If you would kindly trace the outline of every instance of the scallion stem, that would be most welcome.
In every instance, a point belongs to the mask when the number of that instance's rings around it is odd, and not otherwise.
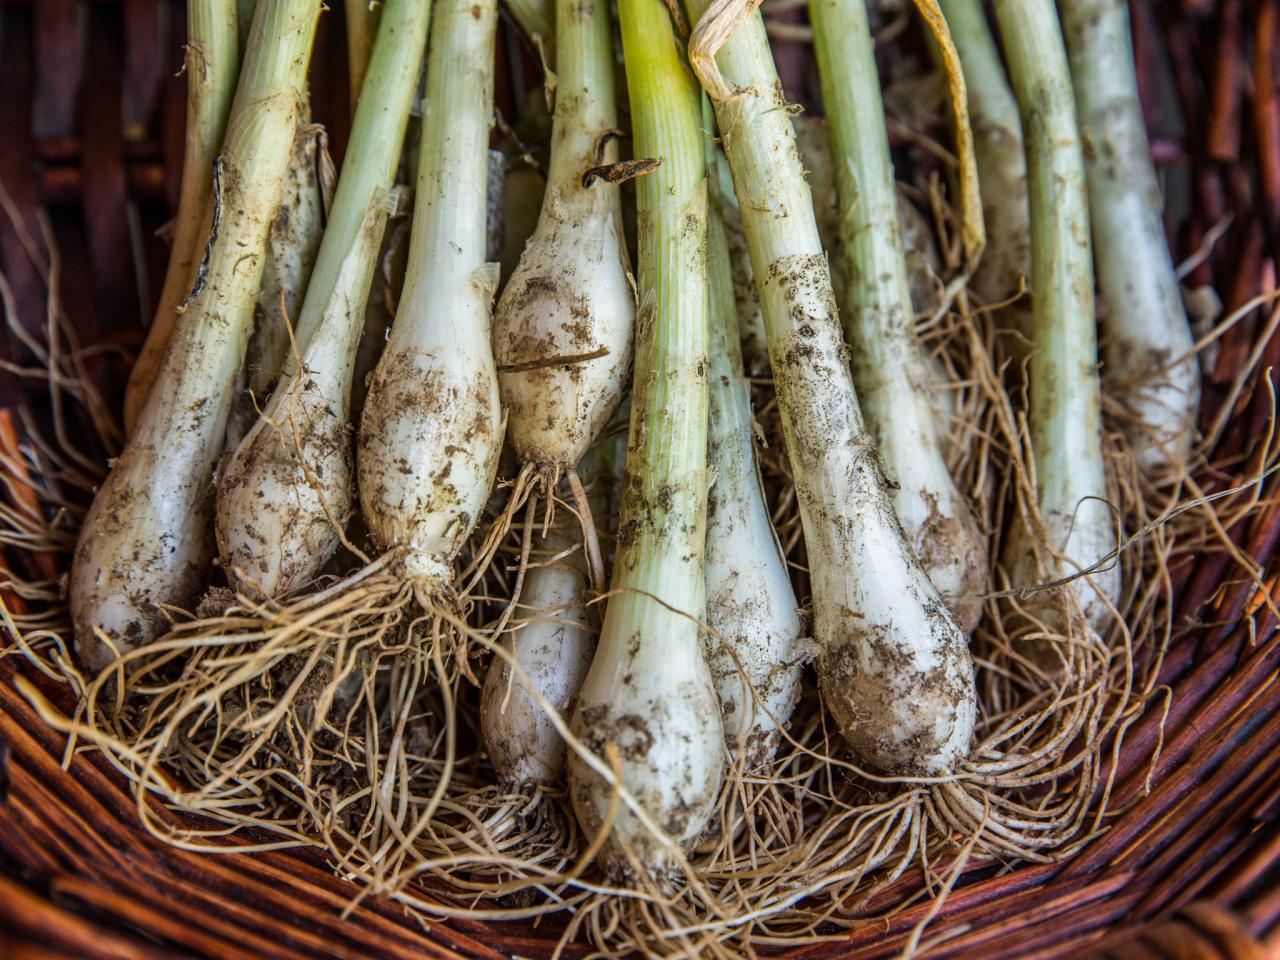
[[[1084,160],[1064,42],[1053,0],[997,0],[995,7],[1015,93],[1019,102],[1026,145],[1032,236],[1032,297],[1029,424],[1041,531],[1032,532],[1020,527],[1006,549],[1005,562],[1016,587],[1088,568],[1111,551],[1116,543],[1102,457],[1100,401],[1091,237]],[[1074,580],[1072,589],[1089,624],[1101,628],[1119,591],[1118,566],[1091,574],[1090,583]]]
[[[427,86],[410,248],[404,288],[384,353],[374,373],[362,415],[357,450],[358,487],[363,515],[379,548],[402,551],[403,573],[425,603],[452,583],[452,562],[484,510],[497,467],[503,432],[490,330],[498,265],[486,263],[487,227],[488,142],[492,116],[497,0],[437,0],[427,63]],[[386,163],[398,158],[386,150]]]
[[[948,601],[965,631],[975,627],[987,581],[987,550],[971,509],[950,476],[940,443],[940,426],[930,400],[930,379],[916,334],[887,133],[865,0],[811,0],[810,7],[839,204],[839,256],[844,262],[846,280],[842,312],[859,400],[893,486],[893,503],[911,545],[932,582]]]
[[[1105,387],[1128,409],[1123,425],[1141,465],[1155,473],[1185,465],[1190,452],[1199,405],[1199,375],[1192,353],[1193,340],[1160,217],[1162,203],[1139,101],[1125,0],[1061,0],[1060,7],[1084,143],[1103,330],[1107,335],[1104,350]]]
[[[213,201],[218,215],[189,303],[182,312],[161,370],[129,442],[99,492],[82,527],[72,569],[71,604],[82,661],[90,669],[101,669],[119,653],[148,643],[166,628],[164,605],[189,606],[206,585],[213,553],[211,480],[215,461],[222,451],[235,378],[243,362],[265,258],[267,234],[277,208],[302,103],[302,92],[321,3],[316,0],[280,0],[259,5],[218,165]]]
[[[263,414],[237,448],[223,472],[217,503],[217,541],[223,565],[230,577],[270,597],[308,583],[337,548],[354,500],[349,433],[351,387],[356,345],[362,333],[364,312],[376,267],[401,148],[425,50],[430,4],[421,0],[386,0],[351,132],[350,144],[294,336],[299,353],[288,353],[281,380]]]
[[[493,340],[510,441],[525,467],[536,470],[552,486],[561,472],[573,469],[619,406],[630,369],[635,301],[622,225],[620,186],[597,174],[617,158],[612,31],[607,0],[558,0],[557,69],[549,174],[538,222],[498,303]]]
[[[720,152],[708,136],[708,172],[712,184],[708,236],[711,303],[708,467],[714,477],[708,496],[706,548],[707,622],[713,632],[709,663],[719,696],[727,746],[739,754],[748,769],[771,758],[799,697],[801,668],[810,655],[810,642],[804,638],[799,606],[768,511],[755,453],[755,431],[749,383],[745,377],[739,331],[739,311],[730,248],[721,212],[729,205],[716,175]],[[704,125],[708,131],[715,129],[709,105],[704,96]]]
[[[681,58],[667,9],[660,0],[621,0],[619,7],[636,154],[661,159],[661,165],[637,181],[640,310],[638,315],[630,432],[613,582],[599,645],[575,712],[574,731],[600,758],[616,747],[622,782],[665,836],[654,835],[629,807],[619,811],[601,857],[614,875],[643,874],[665,880],[679,862],[678,849],[698,838],[711,815],[722,774],[724,749],[719,706],[704,655],[700,624],[706,611],[703,559],[706,520],[709,299],[707,264],[707,183],[698,85]],[[611,804],[612,788],[576,754],[570,761],[571,794],[579,820],[589,836],[605,821]]]
[[[697,23],[689,53],[714,103],[743,218],[758,295],[762,305],[773,373],[808,551],[813,595],[813,631],[820,648],[818,673],[825,701],[860,761],[883,772],[928,774],[951,771],[969,749],[975,714],[973,670],[965,636],[947,610],[904,537],[881,472],[875,444],[864,428],[812,204],[761,16],[757,10],[736,26],[714,57],[715,77],[708,42],[716,22]],[[707,12],[708,0],[690,0],[685,4],[695,22]]]
[[[239,74],[240,52],[236,0],[187,0],[188,36],[184,68],[187,79],[187,127],[180,194],[169,259],[156,312],[126,386],[124,406],[125,433],[131,434],[161,367],[181,303],[189,291],[195,264],[202,251],[201,246],[212,183],[213,164],[221,146]]]

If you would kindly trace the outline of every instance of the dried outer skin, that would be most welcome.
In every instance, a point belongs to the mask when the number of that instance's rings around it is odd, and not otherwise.
[[[1026,159],[1018,107],[980,0],[939,0],[963,66],[987,233],[987,245],[971,284],[983,301],[989,304],[1003,301],[1017,294],[1021,278],[1030,276],[1031,246]]]
[[[497,266],[485,262],[487,154],[493,80],[493,56],[496,3],[447,0],[436,5],[428,64],[427,92],[406,285],[385,350],[372,378],[361,421],[357,449],[357,477],[362,513],[377,546],[403,551],[405,573],[412,579],[448,584],[450,564],[480,517],[494,479],[502,443],[503,424],[489,336]]]
[[[362,321],[388,213],[380,202],[369,213],[357,241],[348,254],[323,317],[303,355],[301,369],[282,382],[244,442],[237,447],[220,478],[215,531],[221,562],[231,579],[270,598],[308,584],[337,549],[355,501],[350,419],[350,386],[356,341],[364,331]]]
[[[481,729],[486,751],[501,783],[511,785],[534,784],[551,785],[559,781],[564,771],[566,745],[540,702],[529,692],[532,687],[566,718],[590,666],[596,647],[595,619],[585,602],[589,576],[580,542],[553,528],[537,542],[537,552],[525,577],[518,616],[528,619],[501,640],[502,648],[517,660],[527,679],[520,679],[504,656],[494,655],[481,694]]]
[[[557,81],[550,170],[538,224],[498,302],[493,340],[503,404],[508,416],[508,439],[524,463],[574,467],[617,409],[631,365],[634,297],[623,236],[619,186],[599,177],[584,187],[583,177],[593,166],[616,159],[616,147],[611,144],[598,159],[597,143],[616,126],[608,9],[596,3],[561,3],[563,15],[557,25],[560,72]]]
[[[858,761],[881,772],[899,775],[953,772],[971,745],[976,705],[972,663],[966,639],[914,557],[894,513],[873,441],[864,428],[808,189],[761,17],[756,11],[737,29],[717,55],[717,64],[738,95],[715,103],[717,119],[735,181],[769,340],[771,362],[809,555],[813,598],[813,632],[821,650],[817,666],[822,695]],[[709,4],[694,0],[687,4],[692,19],[701,15]]]
[[[205,585],[213,555],[213,468],[224,442],[234,379],[243,362],[269,227],[277,206],[301,102],[300,91],[320,6],[304,0],[291,0],[260,9],[253,24],[257,42],[245,65],[221,158],[221,223],[208,248],[205,280],[180,317],[159,376],[129,442],[96,497],[79,535],[71,572],[70,603],[81,663],[92,672],[109,665],[116,655],[153,641],[167,626],[162,605],[190,607]]]
[[[1132,418],[1123,425],[1142,468],[1155,474],[1185,464],[1191,452],[1199,406],[1200,388],[1191,332],[1161,220],[1162,200],[1149,148],[1137,90],[1127,10],[1122,0],[1063,0],[1060,10],[1071,66],[1085,156],[1101,306],[1099,319],[1107,336],[1104,346],[1104,373],[1107,390],[1128,408]]]

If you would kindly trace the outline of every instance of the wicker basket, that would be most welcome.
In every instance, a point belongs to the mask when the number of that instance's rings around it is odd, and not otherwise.
[[[1232,576],[1228,554],[1210,551],[1176,577],[1178,631],[1160,676],[1171,696],[1153,699],[1120,750],[1109,829],[1069,861],[1037,867],[974,862],[928,926],[932,957],[1280,957],[1280,737],[1280,644],[1276,620],[1249,581]],[[390,901],[367,898],[347,912],[356,888],[338,879],[319,855],[303,850],[209,856],[168,846],[144,832],[125,781],[100,753],[78,753],[64,764],[65,739],[45,726],[15,685],[20,674],[62,709],[71,709],[67,693],[17,656],[0,657],[0,957],[538,957],[551,955],[560,931],[556,924],[426,923]],[[46,315],[45,277],[27,252],[42,232],[60,253],[54,285],[83,345],[101,345],[88,371],[104,395],[116,400],[162,274],[165,245],[153,235],[175,205],[184,132],[184,88],[178,78],[184,6],[179,0],[0,0],[0,253],[11,328],[39,331]],[[1172,63],[1185,136],[1154,141],[1157,158],[1176,169],[1190,201],[1170,210],[1184,257],[1198,248],[1216,223],[1230,226],[1195,269],[1194,284],[1213,286],[1230,310],[1275,287],[1280,260],[1280,116],[1273,57],[1279,0],[1133,0],[1140,76],[1160,57]],[[1205,387],[1205,422],[1233,403],[1218,458],[1242,451],[1272,422],[1273,388],[1262,382],[1280,360],[1280,331],[1259,308],[1224,335]],[[348,97],[340,14],[324,15],[318,40],[325,68],[313,78],[313,106],[339,157],[345,142]],[[913,927],[935,906],[927,901],[853,929],[845,942],[804,948],[804,957],[896,956]],[[1239,548],[1268,571],[1280,543],[1280,506],[1274,477],[1262,490],[1263,506],[1228,532]],[[12,464],[22,437],[17,408],[43,387],[21,377],[0,375],[0,455]],[[518,104],[537,74],[513,30],[504,30],[498,94],[503,105]],[[784,74],[800,94],[812,83],[802,51],[779,32]],[[55,557],[8,550],[0,564],[30,576],[57,574]],[[21,336],[0,336],[0,359],[16,366],[33,361]],[[32,500],[18,473],[4,473],[3,499],[19,506]],[[1262,373],[1236,389],[1236,375],[1256,353]],[[1149,120],[1175,109],[1152,96]],[[903,889],[921,885],[919,872],[901,878]],[[176,816],[157,804],[151,816],[173,822]],[[13,611],[24,602],[9,591],[2,600]]]

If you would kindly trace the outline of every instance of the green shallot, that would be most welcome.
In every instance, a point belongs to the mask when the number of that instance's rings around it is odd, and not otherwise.
[[[964,635],[917,560],[894,511],[873,440],[863,425],[811,200],[760,13],[720,22],[718,13],[697,23],[689,47],[692,62],[713,100],[740,205],[767,334],[771,363],[807,546],[813,597],[813,633],[820,649],[817,666],[823,698],[859,761],[877,770],[897,774],[938,774],[952,771],[969,750],[975,715],[973,664]],[[689,0],[690,19],[704,17],[711,3]]]
[[[713,478],[709,489],[705,554],[708,627],[711,632],[709,665],[720,698],[726,745],[742,757],[748,770],[771,757],[799,696],[801,668],[811,655],[812,644],[804,635],[799,606],[769,515],[754,450],[755,440],[749,385],[744,375],[730,250],[721,213],[726,204],[719,189],[713,189],[709,212],[708,251],[711,303],[708,466]]]
[[[987,544],[971,509],[949,473],[941,445],[941,429],[930,401],[930,378],[916,333],[886,128],[864,0],[811,0],[810,7],[840,205],[838,250],[846,278],[842,316],[851,351],[851,363],[859,400],[893,489],[893,503],[906,536],[934,586],[947,600],[966,633],[976,626],[987,581]]]
[[[639,808],[619,808],[599,855],[612,876],[668,881],[679,870],[681,851],[702,833],[714,809],[725,757],[719,705],[703,651],[705,592],[703,562],[707,501],[707,430],[710,291],[707,270],[707,182],[699,90],[680,54],[667,8],[660,0],[621,0],[619,7],[636,155],[661,159],[662,163],[637,181],[640,308],[636,326],[636,355],[629,438],[612,586],[598,647],[574,713],[572,732],[608,767],[612,765]],[[575,752],[570,758],[570,794],[579,822],[590,836],[608,821],[615,794],[599,767]]]
[[[308,584],[337,548],[355,499],[350,446],[350,402],[353,367],[387,215],[392,211],[391,193],[425,46],[430,6],[420,0],[386,0],[352,129],[351,143],[294,338],[301,356],[288,355],[280,384],[263,413],[231,457],[219,485],[216,531],[221,561],[231,579],[270,597]]]
[[[612,33],[608,5],[602,0],[557,0],[557,71],[549,174],[538,223],[498,303],[493,337],[502,401],[508,417],[508,438],[527,471],[533,472],[549,490],[563,472],[571,472],[618,407],[630,368],[635,300],[623,237],[620,186],[601,174],[616,156]]]
[[[1100,299],[1100,317],[1105,336],[1103,372],[1107,391],[1129,414],[1122,424],[1140,465],[1155,474],[1185,467],[1190,454],[1199,407],[1199,377],[1193,350],[1193,339],[1161,221],[1162,203],[1139,103],[1126,0],[1060,0],[1060,8],[1083,139]]]
[[[1071,590],[1088,625],[1100,630],[1107,621],[1120,590],[1119,567],[1112,561],[1093,571],[1115,549],[1117,538],[1107,493],[1101,446],[1101,415],[1088,198],[1083,154],[1063,39],[1053,0],[997,0],[995,7],[1014,89],[1019,101],[1026,146],[1032,233],[1032,353],[1029,363],[1029,426],[1036,484],[1038,523],[1028,518],[1015,526],[1002,558],[1014,587],[1031,587],[1045,579],[1091,571],[1087,578],[1071,580]]]
[[[182,312],[163,365],[130,440],[97,495],[82,528],[71,572],[70,599],[82,663],[92,671],[107,667],[117,655],[149,643],[167,627],[169,606],[187,607],[205,588],[213,556],[212,473],[223,446],[235,379],[244,358],[266,253],[267,235],[276,212],[297,124],[313,36],[321,6],[318,0],[281,0],[256,7],[251,39],[214,178],[215,222],[190,301]]]
[[[174,223],[173,240],[159,303],[146,339],[130,373],[125,393],[124,422],[126,433],[131,435],[160,371],[179,311],[190,290],[203,236],[208,230],[206,218],[213,179],[214,161],[221,146],[239,74],[240,58],[237,0],[187,0],[188,39],[185,60],[188,120],[178,212]]]
[[[376,545],[395,554],[408,587],[427,605],[451,588],[453,561],[482,514],[496,471],[504,431],[489,335],[498,265],[486,262],[487,230],[488,139],[492,109],[496,0],[443,0],[437,3],[427,64],[427,90],[406,282],[385,349],[372,378],[361,418],[357,448],[357,479],[362,512]]]
[[[596,647],[596,613],[586,602],[590,577],[582,534],[562,522],[549,528],[537,539],[538,553],[529,567],[519,594],[519,606],[527,615],[500,640],[507,656],[495,655],[486,676],[480,700],[481,732],[488,755],[501,783],[518,786],[524,784],[555,785],[564,775],[566,745],[542,704],[547,701],[559,714],[567,716],[589,669]],[[603,475],[612,456],[613,438],[605,438],[589,450],[582,464],[582,482],[592,489],[592,516],[607,517],[608,501]],[[538,521],[530,514],[524,522],[534,525]],[[519,675],[511,663],[519,664]]]

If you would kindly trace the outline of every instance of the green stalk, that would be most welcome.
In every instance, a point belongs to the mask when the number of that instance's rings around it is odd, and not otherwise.
[[[212,181],[213,164],[223,138],[239,72],[240,60],[236,0],[188,0],[188,40],[184,65],[188,84],[187,108],[188,114],[181,187],[171,250],[158,306],[146,339],[129,378],[125,393],[124,420],[126,432],[131,434],[160,369],[180,305],[189,290],[194,265],[199,255]]]
[[[471,14],[455,0],[438,9],[442,20],[433,28],[427,79],[428,96],[423,117],[411,249],[402,304],[424,307],[437,295],[438,284],[456,284],[484,264],[487,245],[487,229],[488,143],[492,99],[493,67],[464,69],[466,55],[478,44],[472,31],[461,29],[460,18]],[[480,217],[471,216],[473,199],[480,198]],[[468,215],[455,216],[459,209]]]
[[[648,816],[667,836],[657,837],[631,808],[620,810],[601,856],[613,875],[627,875],[633,868],[663,878],[678,865],[677,848],[698,838],[712,812],[722,773],[724,747],[717,700],[703,652],[700,624],[706,610],[703,564],[707,498],[709,283],[707,268],[708,193],[698,87],[683,60],[662,0],[622,0],[619,7],[636,156],[662,158],[661,166],[637,180],[639,295],[630,431],[615,569],[598,650],[578,701],[574,722],[577,734],[602,758],[611,746],[619,749],[622,781]],[[571,761],[571,791],[578,818],[589,836],[604,820],[611,805],[612,789],[576,755]],[[625,848],[629,846],[640,863],[628,863]],[[644,750],[633,749],[638,735],[647,742]]]
[[[1017,292],[1020,278],[1030,274],[1030,233],[1026,165],[1018,105],[1009,84],[981,0],[939,0],[963,66],[987,233],[987,247],[973,281],[975,289],[987,302],[1003,301]]]
[[[657,0],[627,0],[624,34],[637,154],[663,158],[658,170],[637,180],[639,297],[642,306],[637,341],[627,473],[635,479],[621,505],[623,526],[634,534],[621,539],[614,588],[655,593],[676,609],[700,618],[705,597],[700,574],[706,500],[707,387],[706,378],[709,324],[706,234],[707,200],[697,88],[663,33],[670,30],[665,7]],[[636,610],[631,622],[665,625],[681,620],[648,598],[633,597],[610,606],[619,622],[628,606]],[[636,50],[644,36],[656,50]]]
[[[1029,424],[1043,537],[1032,534],[1053,555],[1035,564],[1023,535],[1013,539],[1005,558],[1016,585],[1027,586],[1048,574],[1053,576],[1090,566],[1115,547],[1101,448],[1100,398],[1091,238],[1084,160],[1064,42],[1053,0],[997,0],[995,6],[1014,89],[1019,102],[1026,145],[1032,236],[1030,397]],[[1073,589],[1090,623],[1100,627],[1107,615],[1105,601],[1119,595],[1118,568],[1092,575],[1093,589],[1077,580]]]
[[[1141,465],[1154,473],[1184,465],[1190,453],[1199,406],[1199,379],[1191,333],[1160,216],[1162,200],[1152,161],[1139,99],[1125,0],[1061,0],[1060,7],[1084,139],[1089,145],[1086,161],[1103,328],[1107,334],[1104,370],[1108,391],[1128,409],[1123,425]],[[1171,360],[1187,358],[1170,367]]]
[[[985,541],[968,506],[949,473],[940,443],[940,428],[930,400],[930,377],[916,334],[888,138],[865,0],[811,0],[810,6],[839,207],[837,256],[843,263],[846,280],[841,308],[858,396],[890,477],[894,480],[893,503],[909,540],[935,587],[946,597],[973,598],[985,591],[987,566]],[[974,627],[982,605],[974,599],[951,600],[952,608],[965,629]]]
[[[578,11],[579,0],[555,0],[554,11],[562,28],[555,36],[557,82],[547,187],[548,193],[581,193],[585,159],[592,158],[598,136],[616,127],[614,48],[608,4],[599,0]]]
[[[277,208],[297,124],[314,33],[321,6],[318,0],[281,0],[258,7],[218,166],[217,217],[191,299],[180,316],[162,368],[130,440],[98,494],[82,528],[72,570],[71,605],[82,659],[90,669],[108,665],[115,652],[147,644],[166,628],[161,605],[189,606],[206,584],[212,556],[212,470],[222,450],[236,377],[243,363],[266,253],[267,235]]]
[[[711,4],[706,0],[687,0],[690,19],[697,22],[690,46],[691,59],[713,100],[744,223],[810,561],[814,634],[821,651],[817,666],[824,700],[860,761],[892,774],[950,772],[969,749],[975,712],[972,665],[965,637],[945,608],[903,536],[853,386],[829,272],[790,119],[759,11],[737,24],[699,22]]]
[[[346,256],[361,231],[371,205],[384,201],[395,180],[412,104],[416,96],[431,5],[430,0],[385,0],[365,83],[360,94],[341,173],[294,335],[300,348],[305,350],[331,297]],[[282,375],[289,376],[296,371],[296,356],[289,356]],[[394,43],[397,32],[405,39]]]

